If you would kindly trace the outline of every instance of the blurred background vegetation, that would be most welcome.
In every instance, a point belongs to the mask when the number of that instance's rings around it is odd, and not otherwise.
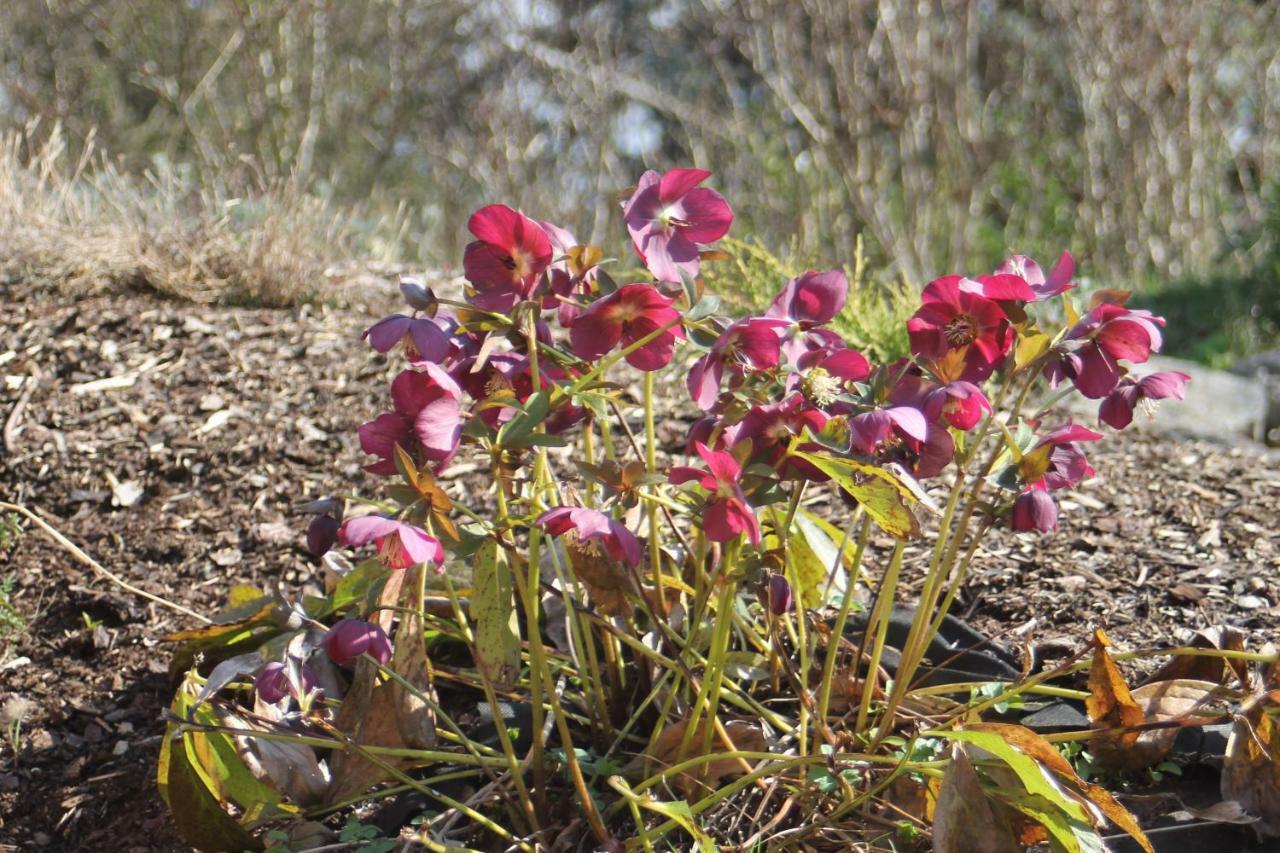
[[[0,183],[0,248],[18,270],[47,269],[58,240],[31,246],[32,208],[59,229],[90,230],[104,246],[126,233],[142,260],[122,261],[124,274],[178,283],[160,289],[200,291],[200,276],[235,282],[241,299],[298,299],[305,278],[346,255],[446,268],[457,263],[470,209],[499,199],[571,228],[583,241],[611,238],[612,199],[646,167],[705,165],[738,212],[736,262],[763,274],[798,264],[851,264],[861,236],[872,280],[917,284],[949,271],[987,271],[1010,249],[1050,261],[1068,247],[1098,284],[1142,289],[1177,325],[1169,346],[1219,363],[1276,343],[1280,319],[1280,8],[1275,2],[1153,0],[464,0],[6,0],[0,31],[0,122],[9,133]],[[229,259],[244,244],[265,257],[293,253],[265,278]],[[152,195],[162,203],[144,217],[165,234],[154,240],[134,223]],[[53,203],[31,196],[58,187]],[[55,270],[79,263],[59,255]]]

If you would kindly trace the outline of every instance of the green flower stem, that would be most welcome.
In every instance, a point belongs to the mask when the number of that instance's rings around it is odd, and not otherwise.
[[[857,578],[860,573],[865,552],[869,540],[871,525],[871,519],[860,508],[854,517],[854,523],[859,526],[849,579],[837,618],[834,624],[823,667],[817,711],[816,722],[825,730],[830,704],[830,700],[836,662],[854,599],[854,595]],[[853,664],[853,673],[857,672],[860,662],[855,660]]]
[[[903,540],[897,540],[887,569],[879,587],[865,637],[869,638],[874,634],[874,643],[863,686],[854,732],[863,733],[866,729],[874,687],[886,640],[890,614],[896,595],[904,549]],[[865,638],[859,652],[865,651],[866,642]],[[861,663],[855,660],[855,674]]]
[[[648,501],[647,508],[649,531],[648,549],[650,560],[650,571],[656,594],[656,600],[660,618],[665,617],[667,610],[661,563],[661,535],[657,504]],[[658,473],[657,464],[657,444],[655,420],[655,384],[654,371],[645,371],[644,376],[643,396],[645,436],[646,440],[645,453],[646,472],[651,475]],[[650,486],[646,491],[657,492],[657,486]]]

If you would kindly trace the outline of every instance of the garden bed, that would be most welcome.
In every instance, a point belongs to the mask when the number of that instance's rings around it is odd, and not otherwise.
[[[29,293],[11,285],[3,292],[0,407],[6,445],[0,463],[0,498],[30,506],[109,569],[150,592],[209,614],[218,608],[232,582],[269,590],[280,580],[292,589],[308,582],[315,562],[302,545],[307,517],[297,505],[359,481],[364,460],[353,430],[383,406],[388,363],[370,356],[358,333],[380,314],[313,307],[283,310],[223,309],[137,296],[74,298]],[[1244,629],[1252,649],[1271,639],[1280,611],[1280,476],[1275,459],[1254,448],[1181,442],[1130,430],[1090,450],[1100,475],[1063,499],[1062,529],[1052,538],[998,533],[989,538],[955,610],[983,631],[1082,648],[1095,626],[1104,626],[1118,649],[1182,642],[1196,629],[1226,622]],[[0,667],[0,703],[22,715],[19,762],[6,749],[0,767],[0,842],[15,849],[184,850],[155,791],[154,773],[170,691],[168,633],[192,624],[177,614],[126,594],[29,527],[0,560],[4,576],[15,577],[11,605],[27,624]],[[658,435],[673,447],[680,445],[694,412],[679,386]],[[451,493],[476,489],[464,459],[444,481]],[[908,548],[903,567],[908,588],[922,576],[922,552]]]

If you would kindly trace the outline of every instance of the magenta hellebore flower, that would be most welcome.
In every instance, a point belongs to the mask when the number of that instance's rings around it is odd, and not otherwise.
[[[452,350],[451,336],[432,318],[411,317],[400,314],[393,314],[379,321],[365,330],[363,336],[377,352],[386,353],[403,342],[409,362],[439,363],[445,360]]]
[[[550,265],[552,258],[552,245],[548,237],[535,221],[504,205],[495,204],[487,206],[473,213],[467,227],[477,239],[466,246],[464,253],[464,275],[477,291],[468,298],[473,304],[490,311],[509,313],[516,303],[531,298],[538,283],[538,278]]]
[[[642,561],[641,545],[633,533],[622,523],[600,512],[584,507],[561,506],[544,512],[535,522],[557,538],[570,530],[575,530],[580,541],[599,540],[612,560],[635,567]]]
[[[741,467],[729,452],[713,450],[700,442],[695,442],[694,449],[706,465],[706,469],[684,466],[673,467],[668,474],[669,483],[677,485],[688,482],[695,482],[712,494],[702,517],[703,531],[709,540],[719,542],[729,542],[745,531],[752,545],[759,545],[761,533],[758,521],[740,486]]]
[[[1012,529],[1021,532],[1037,531],[1043,533],[1047,533],[1057,529],[1058,510],[1055,501],[1045,489],[1031,487],[1018,495],[1014,503],[1011,518]]]
[[[1052,270],[1047,276],[1036,261],[1025,255],[1013,255],[1006,259],[996,270],[997,274],[1009,274],[1021,277],[1035,293],[1035,301],[1041,301],[1054,297],[1075,287],[1072,281],[1075,271],[1074,259],[1069,252],[1063,252]]]
[[[1050,490],[1069,488],[1094,475],[1095,471],[1089,464],[1079,444],[1103,439],[1102,434],[1076,424],[1068,423],[1044,435],[1019,464],[1019,472],[1028,485]]]
[[[333,516],[326,514],[321,514],[314,517],[308,526],[306,533],[307,550],[318,559],[333,548],[337,541],[340,524]]]
[[[923,442],[927,439],[929,431],[925,415],[917,408],[910,406],[895,406],[855,415],[849,419],[850,434],[852,447],[864,454],[872,454],[878,444],[896,433],[903,437]]]
[[[785,320],[752,317],[739,320],[730,325],[719,337],[706,355],[694,364],[687,377],[687,387],[695,403],[704,410],[710,410],[715,404],[726,367],[730,367],[739,378],[747,369],[760,370],[776,367],[780,360],[782,346],[777,331],[789,324]]]
[[[933,361],[937,370],[947,379],[979,382],[989,377],[1004,359],[1013,344],[1014,333],[1005,313],[994,300],[962,288],[960,276],[949,276],[930,283],[922,294],[923,303],[907,324],[912,353]]]
[[[786,335],[782,350],[790,362],[797,363],[806,352],[814,348],[808,340],[810,331],[831,321],[844,307],[847,300],[849,284],[843,271],[838,269],[824,272],[810,271],[788,281],[781,292],[776,296],[766,312],[766,317],[788,320],[791,326]],[[825,343],[820,339],[818,345]]]
[[[674,169],[661,176],[653,170],[644,172],[624,209],[624,219],[637,253],[655,278],[664,282],[681,282],[683,276],[693,279],[699,273],[699,244],[709,244],[723,237],[733,221],[733,212],[723,197],[712,189],[697,186],[712,174],[708,171],[693,169]]]
[[[380,515],[370,515],[346,520],[339,531],[339,539],[345,546],[358,547],[375,541],[379,559],[390,569],[406,569],[419,564],[432,564],[441,572],[444,559],[443,549],[439,541],[415,526]]]
[[[1171,371],[1150,374],[1135,381],[1132,377],[1123,378],[1115,389],[1104,399],[1099,408],[1099,420],[1117,429],[1124,429],[1132,422],[1134,410],[1142,400],[1154,400],[1171,398],[1185,400],[1186,387],[1191,377],[1183,372]]]
[[[962,381],[956,381],[932,389],[925,394],[924,409],[930,420],[935,420],[941,415],[951,426],[964,431],[972,429],[981,419],[984,414],[992,411],[991,405],[979,387],[973,383]]]
[[[392,644],[382,628],[372,623],[352,618],[344,618],[334,625],[329,631],[325,639],[325,650],[331,660],[338,665],[344,665],[367,653],[381,664],[385,665],[392,655]]]
[[[416,439],[427,459],[433,462],[445,462],[456,451],[462,431],[461,389],[445,369],[427,362],[423,371],[404,370],[392,381],[391,394],[395,411],[382,414],[374,420],[361,425],[357,430],[362,449],[382,460],[364,468],[371,473],[393,476],[396,472],[394,458],[396,445],[409,452],[412,445],[411,439]]]
[[[1097,306],[1068,332],[1061,357],[1046,367],[1046,374],[1054,387],[1064,378],[1070,379],[1082,394],[1091,399],[1102,399],[1119,384],[1122,373],[1117,361],[1122,359],[1136,364],[1146,362],[1153,352],[1158,352],[1163,341],[1159,328],[1165,321],[1147,311],[1132,309],[1113,303],[1104,303]]]
[[[302,667],[300,691],[296,692],[290,680],[286,664],[280,661],[272,661],[264,665],[255,678],[254,685],[255,691],[262,700],[269,704],[277,703],[287,696],[304,696],[312,692],[317,686],[316,678],[309,667]]]
[[[725,431],[725,438],[734,446],[749,441],[751,449],[750,459],[776,468],[784,459],[792,438],[802,434],[806,428],[815,434],[820,433],[830,418],[823,412],[807,404],[805,397],[800,394],[795,394],[782,402],[753,406],[736,425]],[[794,475],[813,481],[824,481],[829,478],[810,463],[797,457],[789,457],[781,472],[786,476]],[[815,450],[811,443],[801,449]]]
[[[620,343],[628,347],[664,327],[669,327],[646,344],[626,355],[627,363],[642,371],[657,370],[669,363],[672,357],[675,339],[686,337],[679,323],[680,314],[669,299],[648,284],[628,284],[594,302],[574,322],[569,332],[573,352],[582,359],[592,361],[602,357]]]

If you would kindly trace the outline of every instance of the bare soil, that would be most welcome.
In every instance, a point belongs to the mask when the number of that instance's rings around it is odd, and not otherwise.
[[[207,613],[221,606],[232,583],[296,587],[308,582],[314,562],[302,547],[306,519],[297,504],[336,492],[372,488],[353,429],[381,409],[391,368],[358,340],[374,313],[311,306],[270,310],[214,308],[132,294],[75,299],[0,285],[0,419],[6,439],[0,463],[0,498],[30,506],[105,566],[142,588]],[[1122,648],[1181,642],[1196,628],[1227,622],[1245,629],[1253,646],[1275,639],[1280,605],[1280,466],[1260,449],[1175,441],[1135,431],[1102,443],[1089,454],[1100,475],[1065,500],[1059,535],[1043,538],[997,533],[979,554],[956,611],[993,635],[1028,628],[1030,638],[1082,645],[1097,624]],[[31,528],[0,559],[0,577],[16,578],[11,602],[28,625],[0,663],[0,703],[27,702],[16,758],[7,742],[0,744],[0,850],[178,851],[188,849],[172,831],[153,779],[169,691],[169,650],[159,638],[193,621],[121,591]],[[918,548],[908,561],[908,575],[917,579],[928,556]],[[673,414],[662,430],[674,443],[682,433],[683,418]],[[479,486],[456,477],[448,485],[455,492]]]

